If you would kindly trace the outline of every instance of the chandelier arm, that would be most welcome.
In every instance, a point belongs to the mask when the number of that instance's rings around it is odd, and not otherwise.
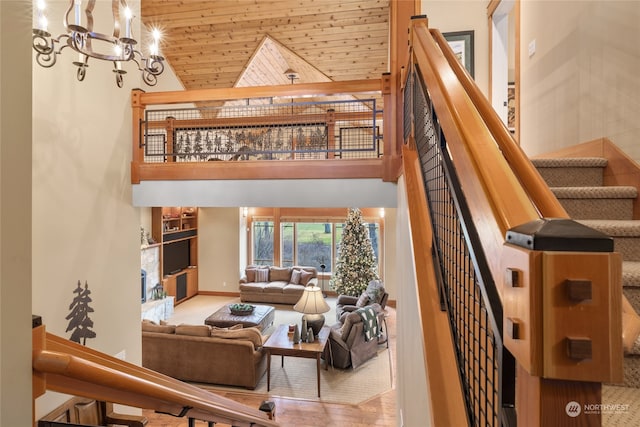
[[[134,54],[131,59],[135,62],[137,66],[140,71],[146,72],[152,75],[157,76],[163,73],[165,67],[164,64],[164,57],[157,55],[151,55],[146,59],[139,51],[135,50],[133,52]]]
[[[87,28],[89,32],[93,32],[93,22],[94,22],[92,13],[95,5],[95,0],[89,0],[89,1],[85,10],[85,14],[87,18]]]
[[[33,49],[37,52],[36,61],[39,65],[45,68],[49,68],[56,64],[57,55],[59,55],[63,49],[69,46],[67,43],[61,43],[61,39],[70,37],[67,34],[61,35],[59,39],[53,38],[51,36],[48,32],[34,29],[33,31],[32,44]],[[56,51],[56,44],[60,44],[60,48]]]
[[[79,81],[83,81],[86,75],[86,68],[88,67],[82,66],[78,66],[77,69],[77,74],[76,72],[77,80]]]
[[[123,77],[121,73],[115,73],[116,83],[116,85],[120,88],[124,87],[123,86]]]

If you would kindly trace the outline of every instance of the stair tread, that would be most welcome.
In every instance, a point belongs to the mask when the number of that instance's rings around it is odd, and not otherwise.
[[[557,198],[590,199],[629,199],[638,197],[638,192],[636,188],[632,186],[597,186],[595,187],[550,187],[551,191],[555,194]]]
[[[602,219],[598,220],[577,220],[582,224],[606,234],[612,237],[640,237],[640,220],[605,220]]]
[[[598,157],[578,157],[574,158],[540,158],[530,159],[535,167],[553,167],[557,168],[566,167],[605,167],[607,164],[607,159]]]

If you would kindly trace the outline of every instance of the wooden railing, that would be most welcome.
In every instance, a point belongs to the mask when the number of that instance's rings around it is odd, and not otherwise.
[[[566,214],[464,70],[460,66],[439,33],[428,29],[426,17],[413,19],[410,38],[416,76],[428,99],[425,111],[405,111],[405,116],[415,117],[406,141],[426,129],[429,140],[417,144],[422,165],[431,168],[424,172],[427,202],[431,207],[431,224],[420,223],[428,215],[422,214],[411,218],[412,234],[427,238],[434,234],[434,252],[446,265],[440,266],[445,304],[450,316],[450,325],[458,350],[459,371],[470,424],[513,424],[518,420],[527,425],[554,425],[567,419],[566,404],[575,401],[584,404],[601,404],[600,383],[622,381],[620,255],[612,252],[612,243],[609,238],[591,230],[585,230],[569,220],[556,221],[545,216],[566,218]],[[442,182],[428,183],[431,176],[441,179],[439,168],[446,169],[445,183],[456,195],[447,214],[467,216],[460,241],[468,247],[448,247],[456,230],[436,230],[443,203],[442,195],[429,187],[440,189]],[[516,399],[504,400],[509,381],[493,381],[488,388],[466,377],[477,367],[488,370],[481,360],[491,362],[502,354],[515,356],[515,370],[506,374],[498,364],[496,375],[512,382]],[[458,296],[450,283],[461,280],[456,271],[464,261],[474,270],[468,279],[482,285],[482,298],[468,300],[479,307],[464,308],[466,297]],[[442,155],[450,160],[425,159],[426,151],[433,144],[442,144]],[[600,413],[581,414],[581,425],[600,425]],[[491,318],[496,318],[495,328],[485,334],[496,348],[489,348],[477,331],[486,329]],[[560,243],[548,245],[542,230],[550,225],[556,232]],[[497,303],[503,311],[485,319],[474,315]],[[593,238],[591,249],[577,249],[576,239],[586,237]],[[574,290],[583,286],[594,293],[577,297]],[[486,285],[494,283],[496,291],[491,295],[484,295]],[[469,314],[462,317],[454,314],[461,306]],[[472,262],[460,256],[466,251],[473,253]],[[479,353],[494,352],[489,359],[480,359]],[[479,255],[487,263],[486,271],[477,260]],[[505,405],[516,404],[511,416]],[[443,222],[447,228],[454,223],[444,217]],[[405,153],[405,174],[409,167]],[[456,336],[461,329],[467,336]],[[565,225],[572,231],[565,234]],[[477,360],[469,366],[468,359]]]
[[[183,382],[107,355],[46,332],[44,325],[33,328],[33,395],[34,399],[49,390],[146,409],[150,409],[180,417],[186,417],[205,421],[218,422],[236,426],[257,426],[274,427],[278,425],[275,421],[271,421],[266,413],[243,405]]]
[[[145,180],[260,179],[345,178],[379,178],[386,181],[396,181],[400,170],[399,150],[391,132],[385,137],[383,129],[393,129],[393,125],[383,123],[389,117],[375,105],[390,105],[389,76],[385,75],[381,79],[292,85],[147,93],[137,89],[132,92],[133,126],[133,148],[131,170],[131,178],[133,185]],[[176,152],[179,143],[176,131],[179,126],[190,129],[192,139],[202,132],[224,134],[241,125],[250,133],[252,128],[271,126],[273,134],[285,128],[291,135],[284,145],[282,137],[278,139],[278,147],[257,148],[235,144],[222,150],[217,147],[203,154],[201,147],[197,153]],[[333,140],[341,131],[337,122],[353,131],[360,121],[367,124],[374,143],[369,149],[337,147]],[[327,134],[321,142],[308,135],[301,140],[293,133],[315,125]],[[336,105],[343,105],[347,102],[362,104],[361,111],[340,112],[330,105],[327,97],[336,101]],[[180,103],[181,110],[175,110],[181,114],[185,103],[191,104],[194,114],[187,119],[182,119],[166,108]],[[150,153],[150,139],[154,129],[161,130],[157,151]],[[296,103],[265,103],[265,99],[281,100],[297,96]],[[227,113],[222,104],[229,101],[236,102],[237,112]],[[241,112],[237,100],[244,100],[255,111]],[[152,108],[160,109],[158,118],[151,119],[148,114]],[[235,160],[239,158],[249,158],[242,162],[214,162],[210,160]],[[274,168],[267,159],[278,159],[278,167]],[[306,101],[310,96],[318,101],[318,106]],[[376,135],[378,131],[383,132],[381,144]],[[314,110],[319,114],[307,114],[306,110]],[[372,102],[365,104],[366,97],[372,97]],[[365,154],[356,159],[358,152]],[[322,102],[327,103],[321,112]],[[370,124],[372,114],[375,122]],[[265,111],[258,111],[262,106]]]

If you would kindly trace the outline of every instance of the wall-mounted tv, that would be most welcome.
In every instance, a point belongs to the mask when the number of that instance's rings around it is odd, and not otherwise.
[[[174,242],[163,244],[163,274],[165,275],[174,274],[186,268],[190,265],[190,240],[183,240]]]

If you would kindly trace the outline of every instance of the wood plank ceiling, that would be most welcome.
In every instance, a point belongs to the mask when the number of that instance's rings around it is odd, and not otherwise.
[[[286,72],[290,69],[298,73],[293,83],[377,79],[388,70],[389,22],[389,0],[234,0],[212,1],[182,0],[141,0],[142,19],[145,25],[159,27],[163,32],[162,53],[186,89],[219,88],[288,84],[292,83]]]

